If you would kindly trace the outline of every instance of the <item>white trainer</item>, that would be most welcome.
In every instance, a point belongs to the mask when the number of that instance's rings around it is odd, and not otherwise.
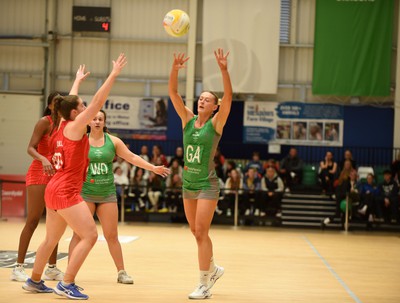
[[[29,276],[27,275],[23,266],[17,266],[13,268],[12,273],[10,277],[10,280],[15,281],[21,282],[25,282],[28,280]]]
[[[124,270],[120,270],[118,273],[118,277],[117,281],[118,283],[127,284],[133,284],[134,282],[132,277],[128,275],[126,271]]]
[[[207,286],[207,290],[210,290],[216,282],[224,273],[224,268],[220,266],[215,265],[214,271],[209,273]]]
[[[204,299],[211,298],[211,296],[212,296],[210,292],[207,288],[209,287],[200,283],[197,288],[191,293],[188,296],[189,299]]]
[[[64,273],[56,267],[50,268],[49,266],[45,271],[43,278],[45,280],[51,280],[62,281],[64,276]]]

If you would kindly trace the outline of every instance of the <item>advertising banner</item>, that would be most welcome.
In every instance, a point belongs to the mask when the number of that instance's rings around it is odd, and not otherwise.
[[[107,113],[106,125],[111,133],[118,135],[119,138],[148,140],[166,140],[167,125],[168,119],[167,112],[168,98],[150,98],[110,96],[103,107],[103,110]],[[92,98],[92,96],[82,96],[82,99],[88,104]]]
[[[339,105],[321,104],[308,104],[297,102],[282,102],[284,103],[261,101],[246,101],[244,108],[244,122],[243,143],[271,143],[301,145],[336,146],[343,146],[343,107]]]

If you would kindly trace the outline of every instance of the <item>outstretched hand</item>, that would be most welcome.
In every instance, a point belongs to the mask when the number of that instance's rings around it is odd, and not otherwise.
[[[76,80],[81,81],[85,80],[90,74],[90,72],[86,72],[85,69],[85,64],[81,65],[80,65],[76,74]]]
[[[171,174],[171,172],[169,168],[162,166],[155,166],[154,171],[153,169],[154,173],[155,173],[163,177],[166,177]]]
[[[176,70],[178,70],[186,67],[185,66],[184,64],[189,60],[189,57],[186,57],[185,59],[185,54],[183,53],[177,53],[179,54],[174,53],[174,57],[173,68]]]
[[[116,73],[118,75],[120,73],[127,63],[127,59],[124,53],[121,53],[117,59],[117,60],[113,61],[115,60],[111,61],[113,62],[113,68],[112,72]]]
[[[221,70],[227,70],[227,58],[229,55],[229,50],[224,56],[224,52],[222,48],[218,48],[218,49],[214,51],[214,54],[218,64]]]

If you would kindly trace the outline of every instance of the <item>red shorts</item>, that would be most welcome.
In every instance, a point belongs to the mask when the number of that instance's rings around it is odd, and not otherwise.
[[[33,185],[47,185],[51,179],[53,177],[51,176],[46,175],[43,171],[43,167],[41,162],[37,160],[34,160],[30,166],[26,175],[26,186]]]
[[[80,194],[80,191],[75,190],[69,186],[66,186],[66,184],[60,184],[57,182],[50,182],[46,188],[45,193],[45,203],[47,208],[55,210],[64,209],[72,206],[84,201]]]

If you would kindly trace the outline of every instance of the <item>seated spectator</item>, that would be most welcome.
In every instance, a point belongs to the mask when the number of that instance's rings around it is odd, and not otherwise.
[[[276,172],[275,168],[271,166],[267,170],[265,175],[261,181],[261,188],[263,192],[263,200],[260,207],[260,216],[265,216],[267,211],[272,211],[275,216],[281,217],[281,204],[284,188],[283,182]]]
[[[243,185],[244,192],[243,197],[243,207],[245,211],[245,215],[247,216],[252,214],[254,209],[254,215],[258,216],[260,213],[259,208],[260,210],[261,192],[261,184],[260,179],[257,172],[255,168],[250,168],[244,178]]]
[[[180,174],[171,174],[167,177],[166,184],[166,188],[165,192],[166,198],[166,207],[159,211],[162,212],[170,212],[175,213],[179,211],[181,211],[182,207],[181,208],[182,202],[182,178],[178,175]]]
[[[400,181],[400,152],[398,152],[397,155],[396,159],[392,162],[391,166],[391,170],[393,179],[397,181],[398,185]]]
[[[245,167],[244,172],[246,174],[250,167],[251,168],[257,169],[256,170],[260,178],[263,174],[263,165],[261,161],[260,160],[260,155],[258,151],[254,151],[252,154],[252,158]]]
[[[176,148],[174,157],[170,160],[169,164],[169,168],[171,166],[173,161],[176,160],[177,160],[179,165],[182,167],[184,167],[184,161],[183,148],[179,146],[179,147]]]
[[[239,206],[242,201],[243,190],[242,192],[243,186],[243,179],[240,173],[236,169],[232,169],[225,183],[224,188],[224,198],[220,204],[220,209],[225,212],[227,217],[230,217],[234,208],[235,203],[236,193],[237,192],[239,196]]]
[[[174,159],[171,163],[170,170],[172,175],[177,174],[182,178],[183,171],[183,167],[181,165],[180,167],[179,161],[178,159]]]
[[[157,212],[159,208],[160,200],[162,199],[165,186],[163,177],[154,173],[155,172],[150,172],[150,173],[148,181],[148,193],[147,191],[149,201],[151,205],[149,209],[150,212]]]
[[[266,161],[265,162],[263,166],[264,171],[266,172],[266,171],[269,167],[273,167],[276,171],[277,172],[279,172],[279,162],[274,159],[271,158]]]
[[[383,222],[382,218],[387,222],[396,223],[398,218],[398,210],[399,188],[397,183],[392,177],[391,170],[385,170],[384,173],[384,178],[383,182],[379,186],[379,195],[377,201],[377,216],[376,220],[379,222]]]
[[[344,157],[339,163],[339,173],[343,170],[345,161],[349,160],[353,169],[357,169],[356,161],[353,158],[352,152],[350,150],[346,150],[344,153]]]
[[[352,167],[351,161],[346,159],[343,169],[340,174],[338,179],[335,182],[336,186],[335,187],[335,193],[334,198],[335,196],[336,206],[335,213],[332,217],[328,217],[321,221],[321,227],[323,228],[332,221],[336,218],[341,218],[341,202],[347,198],[347,195],[350,191],[351,184],[350,183],[350,175],[353,175],[353,179],[357,175],[356,171]]]
[[[220,208],[221,204],[224,200],[225,199],[224,182],[221,178],[218,178],[218,185],[220,189],[218,203],[216,207],[215,212],[217,215],[221,215],[223,212]]]
[[[325,159],[322,161],[320,163],[318,176],[321,183],[321,185],[324,195],[325,193],[329,195],[333,194],[333,185],[337,170],[337,163],[334,161],[332,152],[328,151],[326,154]]]
[[[116,167],[120,167],[122,171],[122,174],[126,176],[128,179],[129,181],[131,166],[131,164],[126,161],[122,158],[118,156],[116,156],[116,160],[117,161],[113,162],[113,171],[114,171]]]
[[[225,182],[230,177],[230,173],[232,170],[236,170],[242,177],[242,172],[240,168],[238,166],[237,168],[236,162],[232,160],[228,160],[227,162],[226,160],[226,166],[224,175],[225,177]]]
[[[122,168],[118,166],[117,165],[113,171],[114,175],[114,182],[116,186],[116,192],[118,204],[119,202],[120,204],[122,195],[124,195],[129,184],[129,180],[127,176],[123,174]],[[124,187],[124,191],[123,189]]]
[[[147,145],[143,145],[141,148],[141,150],[139,156],[148,162],[150,162],[150,160],[148,152],[148,147]]]
[[[359,188],[360,184],[358,182],[358,176],[357,171],[353,169],[350,173],[349,184],[349,190],[348,197],[349,207],[348,205],[349,211],[349,218],[351,219],[353,212],[353,208],[357,208],[359,206],[360,200],[360,195]]]
[[[135,175],[133,177],[129,188],[128,199],[131,205],[131,211],[138,211],[144,209],[146,205],[147,197],[147,181],[144,177],[144,170],[141,168],[137,167],[135,171]]]
[[[168,167],[168,162],[165,155],[163,154],[162,149],[160,145],[154,145],[152,149],[152,155],[151,160],[150,162],[155,165],[161,165],[158,163],[160,163],[166,167]]]
[[[223,154],[222,154],[219,146],[218,146],[215,153],[214,160],[215,170],[218,177],[219,178],[224,180],[225,176],[224,176],[225,158]]]
[[[280,166],[280,174],[288,191],[290,191],[294,185],[301,184],[302,178],[303,162],[298,156],[296,148],[292,147],[290,150],[288,155],[281,161]]]
[[[374,177],[371,173],[367,175],[366,182],[360,184],[360,204],[358,210],[359,214],[368,218],[368,222],[373,222],[376,214],[376,206],[377,208],[376,202],[379,192],[374,182]]]

